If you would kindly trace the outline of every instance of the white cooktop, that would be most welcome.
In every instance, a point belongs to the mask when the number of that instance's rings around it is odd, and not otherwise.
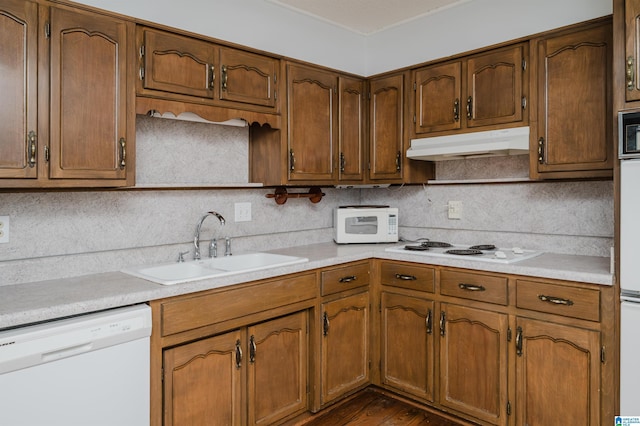
[[[463,260],[469,260],[509,264],[532,258],[543,254],[543,251],[525,250],[517,247],[511,248],[497,248],[490,250],[481,250],[482,254],[468,255],[461,255],[446,253],[450,250],[462,250],[469,249],[471,246],[454,244],[450,247],[431,247],[427,250],[410,250],[405,248],[406,246],[415,247],[421,246],[419,242],[412,243],[408,242],[401,245],[386,248],[385,251],[406,254],[413,254],[426,257],[438,257],[453,258]]]

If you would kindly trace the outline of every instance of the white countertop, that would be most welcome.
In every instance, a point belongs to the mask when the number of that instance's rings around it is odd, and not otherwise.
[[[123,306],[168,297],[309,270],[370,258],[397,260],[478,270],[607,285],[613,285],[613,276],[610,271],[610,259],[605,257],[546,254],[511,264],[489,263],[466,258],[458,259],[427,257],[418,254],[385,252],[385,248],[398,244],[338,245],[331,242],[280,249],[271,252],[309,258],[309,262],[254,272],[166,286],[161,285],[119,272],[113,272],[6,286],[0,286],[0,329]]]

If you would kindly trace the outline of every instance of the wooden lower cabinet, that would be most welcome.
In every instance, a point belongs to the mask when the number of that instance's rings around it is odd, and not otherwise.
[[[165,350],[163,357],[164,381],[164,425],[265,425],[272,424],[286,417],[307,410],[308,347],[307,324],[307,312],[303,311],[269,321]]]
[[[572,424],[591,426],[601,425],[600,404],[601,380],[600,332],[581,328],[526,318],[518,318],[516,333],[516,425],[556,425],[565,424],[568,418]]]
[[[322,304],[322,318],[323,322],[321,348],[322,357],[321,364],[321,404],[326,404],[350,391],[366,385],[369,381],[369,363],[370,359],[369,342],[370,309],[369,292],[364,292],[356,294]]]
[[[507,425],[507,350],[508,314],[467,307],[449,303],[442,303],[440,317],[440,367],[439,372],[440,382],[439,397],[441,405],[472,416],[492,424]]]
[[[428,402],[434,402],[434,342],[433,331],[434,301],[426,298],[390,292],[383,290],[381,296],[381,381],[384,386],[406,393]]]

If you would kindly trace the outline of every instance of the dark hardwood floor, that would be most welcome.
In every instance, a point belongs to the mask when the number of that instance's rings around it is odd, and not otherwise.
[[[356,426],[463,426],[469,426],[473,424],[425,410],[391,397],[371,388],[362,391],[353,398],[296,424],[298,425],[311,426],[343,426],[347,425]]]

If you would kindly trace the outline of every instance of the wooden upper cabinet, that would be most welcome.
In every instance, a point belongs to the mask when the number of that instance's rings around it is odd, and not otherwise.
[[[461,79],[462,65],[460,61],[432,66],[417,70],[414,77],[415,87],[415,133],[424,133],[448,130],[456,130],[461,128]]]
[[[339,168],[338,181],[362,181],[364,177],[364,163],[365,157],[364,152],[366,145],[366,126],[365,83],[363,79],[340,76],[338,82],[339,110],[338,125],[339,129],[338,142]]]
[[[276,84],[279,61],[272,58],[229,48],[221,47],[219,51],[220,77],[220,99],[271,107],[276,105]]]
[[[639,63],[640,55],[640,1],[634,0],[626,0],[624,3],[624,8],[625,30],[624,34],[625,50],[625,56],[624,60],[625,64],[625,92],[624,101],[629,102],[640,101],[640,67]],[[618,14],[618,9],[613,12]]]
[[[467,60],[467,97],[464,101],[468,128],[522,121],[525,102],[523,98],[523,75],[526,68],[524,51],[526,46],[522,44],[495,50],[471,57]]]
[[[293,182],[302,181],[324,181],[328,183],[335,182],[337,175],[335,144],[337,128],[336,124],[337,108],[337,87],[338,77],[335,73],[301,65],[293,64],[288,64],[287,73],[288,153],[288,179]]]
[[[381,180],[397,182],[402,182],[402,170],[404,155],[404,104],[405,74],[396,74],[389,76],[370,80],[370,138],[369,161],[369,179],[375,181]]]
[[[146,27],[138,27],[140,62],[138,94],[169,98],[180,95],[196,98],[198,102],[210,103],[218,101],[227,101],[219,104],[223,105],[231,103],[248,104],[262,107],[275,108],[277,99],[277,78],[279,67],[278,59],[218,45],[207,41]]]
[[[214,99],[215,75],[215,62],[217,54],[217,47],[210,43],[162,31],[142,27],[142,44],[140,52],[143,62],[140,72],[144,88],[210,99]]]
[[[0,178],[36,178],[39,164],[37,139],[38,127],[38,56],[38,4],[23,0],[5,0],[0,5],[0,39],[2,47],[0,51],[0,64],[2,64],[2,78],[0,78],[0,91],[4,99],[0,104],[0,174]]]
[[[536,100],[537,110],[537,122],[532,123],[532,135],[531,176],[535,178],[590,177],[611,176],[613,164],[612,99],[612,26],[608,19],[603,23],[556,35],[534,40],[531,46],[537,56],[536,78],[537,86]]]
[[[127,103],[129,99],[127,88],[127,25],[124,21],[102,15],[67,9],[52,7],[50,13],[50,79],[51,83],[50,138],[50,178],[75,179],[126,179],[127,165],[135,151],[133,141],[128,139],[128,118]]]

